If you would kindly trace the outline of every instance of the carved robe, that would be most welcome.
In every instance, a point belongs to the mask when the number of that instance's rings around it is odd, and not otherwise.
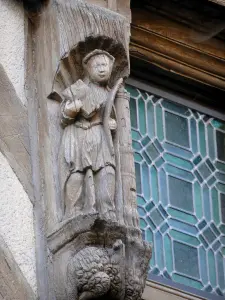
[[[107,166],[112,166],[115,170],[115,158],[111,155],[108,143],[106,137],[106,133],[103,127],[103,116],[105,107],[109,93],[109,89],[107,87],[103,87],[89,81],[85,96],[82,100],[83,106],[75,118],[69,118],[64,111],[66,101],[63,102],[61,108],[61,121],[64,127],[64,131],[61,144],[59,163],[62,198],[64,198],[64,191],[66,183],[71,173],[79,172],[84,173],[90,168],[94,173]],[[78,90],[76,94],[80,94]]]

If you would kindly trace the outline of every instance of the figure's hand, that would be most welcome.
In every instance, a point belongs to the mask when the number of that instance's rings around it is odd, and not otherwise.
[[[114,119],[110,118],[109,121],[109,126],[110,130],[116,130],[117,128],[117,123]]]
[[[82,102],[78,99],[76,100],[67,100],[67,101],[64,108],[64,112],[68,117],[73,118],[76,116],[76,115],[80,110],[82,106]]]

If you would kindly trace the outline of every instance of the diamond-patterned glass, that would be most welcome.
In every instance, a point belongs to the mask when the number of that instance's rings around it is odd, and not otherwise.
[[[225,123],[188,108],[169,101],[131,86],[126,87],[131,96],[130,106],[133,144],[137,185],[137,200],[143,237],[149,242],[153,243],[153,254],[150,273],[199,289],[222,296],[225,295]]]

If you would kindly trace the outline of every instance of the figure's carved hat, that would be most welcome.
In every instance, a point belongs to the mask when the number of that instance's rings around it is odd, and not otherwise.
[[[89,53],[83,58],[82,63],[84,65],[86,65],[90,59],[94,56],[99,55],[106,55],[112,62],[113,64],[115,60],[115,58],[113,56],[106,51],[98,49],[96,49],[94,50]]]

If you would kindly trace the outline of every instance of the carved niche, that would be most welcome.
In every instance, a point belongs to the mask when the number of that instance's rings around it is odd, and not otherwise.
[[[84,300],[88,299],[135,300],[141,299],[145,284],[152,248],[142,240],[136,203],[136,190],[134,164],[131,137],[129,105],[129,96],[124,87],[124,81],[129,73],[129,53],[128,49],[129,33],[126,19],[115,13],[86,4],[82,1],[60,1],[54,9],[58,20],[59,46],[59,61],[48,97],[49,118],[48,119],[50,136],[54,190],[54,198],[48,198],[46,203],[47,243],[51,260],[49,271],[56,300]],[[75,16],[79,29],[79,34],[74,23]],[[92,22],[98,22],[97,30]]]

